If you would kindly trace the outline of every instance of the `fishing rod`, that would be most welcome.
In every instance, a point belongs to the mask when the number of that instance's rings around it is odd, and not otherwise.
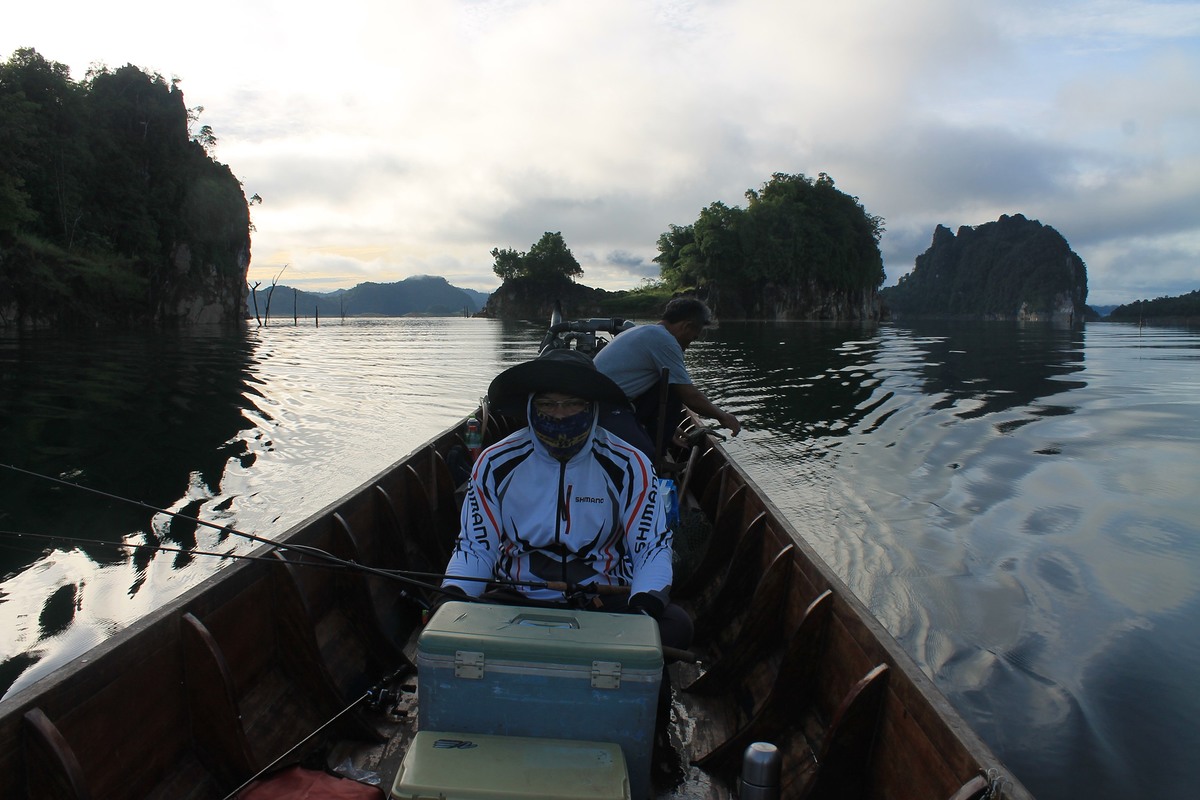
[[[0,530],[0,535],[15,537],[21,540],[25,538],[50,542],[64,542],[73,544],[92,545],[122,549],[146,550],[214,557],[220,559],[230,559],[260,561],[271,561],[268,557],[258,556],[251,554],[225,553],[181,548],[149,543],[120,542],[93,538],[53,534],[41,534],[24,531]],[[13,544],[5,544],[11,549],[17,549]],[[330,563],[327,568],[341,568]]]
[[[59,534],[42,534],[25,531],[0,530],[0,535],[22,539],[30,539],[48,542],[62,542],[80,545],[93,545],[118,549],[141,550],[203,556],[224,560],[260,561],[274,563],[272,557],[230,552],[217,552],[168,546],[159,544],[126,542]],[[338,560],[342,563],[324,560],[314,562],[288,561],[293,565],[328,569],[373,572],[393,579],[406,579],[416,586],[430,591],[457,596],[453,591],[449,591],[434,583],[425,583],[419,579],[441,580],[448,577],[443,573],[402,570],[375,569],[352,561]],[[629,587],[603,585],[590,587],[581,587],[560,582],[513,581],[465,576],[455,576],[455,580],[501,584],[507,586],[521,586],[563,591],[565,595],[583,588],[588,588],[599,594],[628,594]],[[0,546],[17,549],[14,545],[0,542]],[[464,597],[466,602],[477,598]]]
[[[342,558],[316,547],[279,542],[239,530],[230,525],[221,525],[195,517],[161,508],[151,504],[12,465],[0,463],[0,467],[35,478],[132,505],[247,539],[277,549],[309,556],[336,567],[352,569],[405,583],[415,588],[447,594],[441,586],[425,582],[417,578],[444,579],[445,573],[427,573],[377,568],[352,560]],[[546,589],[563,592],[567,596],[581,591],[593,591],[599,594],[628,594],[629,587],[600,585],[596,586],[579,586],[562,582],[522,581],[509,579],[454,576],[455,580],[491,583],[507,586]],[[128,546],[122,543],[97,541],[95,543],[117,547]],[[296,565],[315,566],[311,562],[289,561]],[[429,608],[422,599],[410,597],[417,604]]]
[[[362,702],[369,700],[374,704],[384,702],[388,691],[387,686],[393,683],[403,676],[405,670],[397,670],[367,690],[361,695],[346,705],[330,718],[303,737],[290,748],[245,781],[232,792],[225,796],[222,800],[235,800],[244,789],[257,780],[270,772],[280,764],[284,762],[304,745],[332,725]]]
[[[42,534],[25,531],[0,530],[0,535],[22,539],[30,539],[48,542],[61,542],[83,545],[93,545],[118,549],[144,550],[211,557],[222,560],[226,559],[277,563],[269,556],[190,549],[150,543],[121,542],[110,540],[59,534]],[[437,580],[446,578],[445,573],[438,573],[403,570],[377,569],[348,560],[340,559],[330,554],[330,558],[313,561],[289,560],[292,565],[339,570],[356,570],[408,582],[417,587],[440,593],[447,592],[438,585],[418,580],[424,578]],[[555,589],[555,585],[543,582],[511,581],[507,585]],[[492,579],[464,576],[455,580],[481,582],[497,582]],[[0,546],[17,549],[13,544],[0,542]]]
[[[198,518],[160,508],[144,502],[41,473],[8,464],[0,464],[5,469],[49,482],[76,489],[166,515],[210,528],[240,536],[249,540],[279,548],[288,547],[299,551],[312,550],[324,553],[318,549],[299,545],[285,545],[266,538],[238,530],[229,525],[221,525]],[[326,554],[333,558],[332,554]]]
[[[128,504],[230,534],[280,550],[306,555],[336,567],[353,569],[406,583],[414,588],[442,592],[442,588],[415,579],[403,570],[388,570],[372,567],[352,560],[344,559],[319,548],[291,543],[280,542],[239,530],[228,524],[222,525],[195,517],[161,508],[148,503],[8,464],[0,464],[3,468],[32,477]],[[418,577],[435,578],[444,578],[443,574],[429,573],[415,573]],[[528,585],[544,589],[543,585],[514,582],[515,585]],[[289,563],[313,566],[312,562],[293,561]],[[409,597],[422,606],[427,606],[421,599]],[[108,542],[112,546],[121,547],[122,543]]]
[[[228,559],[276,563],[270,557],[251,554],[221,553],[151,544],[120,542],[85,537],[45,534],[0,529],[0,535],[49,541],[60,541],[129,549],[139,549],[215,557],[222,560]],[[493,579],[455,576],[455,580],[483,582],[508,586],[524,586],[562,591],[564,596],[577,602],[581,607],[586,604],[586,592],[591,591],[599,595],[627,595],[631,587],[602,585],[583,587],[557,582],[506,581]],[[518,598],[489,597],[485,598],[461,595],[452,589],[447,589],[436,584],[417,581],[418,577],[438,579],[447,577],[443,573],[391,570],[379,570],[380,574],[395,578],[407,578],[410,584],[444,595],[447,599],[465,602],[506,602],[519,604],[524,601]],[[330,569],[356,568],[365,571],[369,569],[352,562],[339,563],[303,562],[292,561],[293,564]],[[664,646],[664,653],[676,660],[691,663],[697,661],[693,653]],[[336,716],[340,716],[367,697],[374,697],[381,689],[373,688]],[[418,603],[428,612],[432,610],[431,605],[406,593],[404,597]],[[323,725],[295,746],[294,750],[326,726]]]
[[[406,583],[411,586],[444,594],[448,593],[441,586],[423,582],[416,578],[445,579],[445,573],[427,573],[376,568],[340,557],[316,547],[279,542],[239,530],[230,525],[221,525],[195,517],[154,506],[148,503],[1,462],[0,467],[35,478],[129,504],[151,511],[244,538],[277,549],[311,556],[336,567],[353,569]],[[604,595],[629,594],[630,587],[601,584],[584,586],[558,581],[523,581],[508,579],[453,576],[455,580],[493,583],[506,586],[547,589],[562,592],[566,596],[589,592]],[[135,546],[121,543],[92,540],[96,543],[117,547]],[[182,551],[221,557],[237,557],[232,555]],[[417,598],[409,598],[426,607],[427,603]],[[309,563],[293,561],[289,563],[313,566]],[[174,550],[159,547],[170,552]]]

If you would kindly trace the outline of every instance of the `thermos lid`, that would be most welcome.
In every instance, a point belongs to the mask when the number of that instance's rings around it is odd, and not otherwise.
[[[779,785],[781,770],[781,756],[776,746],[766,742],[756,742],[749,745],[744,753],[741,778],[745,783],[756,786],[769,787]]]

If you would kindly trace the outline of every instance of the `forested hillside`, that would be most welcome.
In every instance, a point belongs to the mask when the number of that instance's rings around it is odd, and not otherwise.
[[[49,61],[32,49],[22,49],[0,68],[0,324],[19,322],[78,324],[188,320],[217,321],[240,316],[250,249],[248,205],[241,186],[228,167],[210,158],[217,139],[208,127],[197,127],[200,108],[188,109],[178,86],[134,66],[92,69],[82,81],[73,81],[66,65]]]
[[[1149,321],[1176,324],[1200,324],[1200,289],[1184,295],[1173,297],[1162,297],[1151,300],[1142,300],[1120,306],[1112,310],[1108,317],[1111,321],[1134,322],[1142,322]]]

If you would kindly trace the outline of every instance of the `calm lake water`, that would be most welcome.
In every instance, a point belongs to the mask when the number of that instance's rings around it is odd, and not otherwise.
[[[942,323],[870,328],[802,323],[724,323],[688,350],[693,375],[715,400],[737,412],[746,428],[728,450],[942,688],[970,723],[1040,800],[1188,796],[1200,781],[1196,759],[1200,650],[1200,332],[1107,324],[1071,329],[1042,325]],[[242,333],[0,336],[0,461],[268,537],[282,532],[466,415],[498,371],[533,355],[543,326],[468,319],[387,319],[275,325]],[[0,692],[26,686],[219,568],[205,552],[248,552],[254,545],[138,507],[0,468]],[[126,552],[100,542],[154,542],[186,552]]]

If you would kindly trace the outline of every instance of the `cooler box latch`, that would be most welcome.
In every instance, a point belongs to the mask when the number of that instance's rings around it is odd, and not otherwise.
[[[621,662],[593,661],[591,672],[591,687],[597,689],[616,689],[621,686]]]
[[[461,651],[455,651],[455,677],[465,679],[483,679],[485,670],[485,656],[483,652]]]

